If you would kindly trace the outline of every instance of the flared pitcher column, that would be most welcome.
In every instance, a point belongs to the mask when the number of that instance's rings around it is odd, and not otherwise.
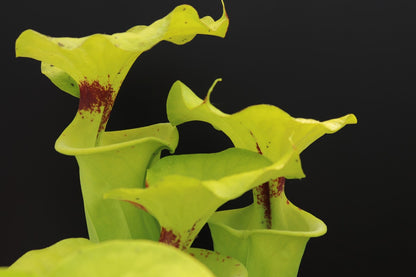
[[[143,239],[158,240],[160,231],[159,225],[155,219],[147,213],[124,202],[104,199],[103,195],[108,191],[122,187],[137,188],[144,188],[146,170],[152,161],[159,158],[160,151],[165,148],[173,151],[177,145],[178,137],[176,128],[168,124],[158,124],[146,127],[114,132],[104,132],[101,139],[101,146],[89,148],[70,148],[70,136],[61,136],[58,140],[56,146],[57,150],[76,157],[79,165],[81,185],[89,236],[92,241],[100,241],[112,239]]]
[[[240,209],[223,211],[215,213],[209,221],[209,225],[213,239],[214,249],[222,253],[233,257],[240,261],[246,266],[250,276],[275,277],[296,277],[301,260],[307,243],[309,238],[320,236],[326,233],[326,225],[319,219],[293,205],[282,192],[277,198],[273,198],[270,211],[274,218],[273,219],[270,226],[265,227],[264,217],[259,216],[259,208],[256,201],[250,206]]]

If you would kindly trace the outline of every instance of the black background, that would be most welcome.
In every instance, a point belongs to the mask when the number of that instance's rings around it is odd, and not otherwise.
[[[163,42],[141,56],[133,66],[120,91],[108,125],[109,130],[132,128],[166,121],[165,102],[170,87],[175,80],[181,80],[203,98],[215,78],[222,77],[212,96],[213,104],[225,112],[232,113],[250,105],[265,103],[276,105],[294,116],[325,120],[353,112],[360,124],[347,126],[336,134],[323,137],[303,152],[302,159],[306,179],[287,181],[287,197],[297,205],[325,221],[328,226],[328,234],[309,241],[298,276],[402,276],[406,272],[413,272],[414,248],[414,156],[415,126],[414,122],[415,64],[414,60],[416,27],[414,20],[416,9],[414,1],[352,0],[303,0],[267,1],[227,0],[226,5],[231,23],[226,39],[200,35],[183,47]],[[76,162],[73,157],[64,156],[54,151],[54,141],[75,115],[78,100],[58,90],[40,72],[40,62],[14,57],[14,41],[23,30],[31,28],[48,35],[81,37],[94,33],[111,33],[123,31],[134,25],[151,23],[167,14],[178,4],[187,3],[196,7],[201,16],[210,15],[218,19],[221,14],[221,3],[216,0],[192,1],[155,0],[149,1],[95,1],[11,1],[1,8],[2,38],[1,42],[2,88],[1,130],[2,160],[0,194],[0,266],[7,266],[28,250],[46,247],[64,238],[87,236]],[[177,153],[214,152],[232,146],[227,138],[204,123],[188,123],[179,128],[181,137]],[[209,235],[205,228],[195,245],[210,247]]]

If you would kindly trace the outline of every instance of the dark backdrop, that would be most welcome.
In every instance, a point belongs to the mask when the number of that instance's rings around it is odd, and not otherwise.
[[[227,0],[226,5],[231,22],[226,39],[199,36],[187,45],[179,46],[163,42],[141,56],[132,68],[121,89],[108,126],[110,130],[130,128],[166,121],[165,100],[171,84],[178,79],[186,83],[200,96],[204,96],[214,79],[221,76],[224,82],[217,84],[212,102],[227,113],[235,112],[249,105],[267,103],[279,106],[294,116],[325,120],[354,112],[360,124],[346,127],[338,133],[321,138],[302,154],[303,167],[307,177],[299,181],[288,181],[287,194],[291,201],[325,221],[329,231],[324,237],[312,239],[308,245],[300,269],[301,276],[402,276],[410,267],[414,257],[414,181],[414,108],[415,44],[415,1],[351,0],[303,0],[267,1]],[[40,62],[28,59],[14,59],[14,40],[27,27],[52,36],[83,36],[98,32],[111,33],[123,31],[136,24],[149,24],[170,12],[177,4],[190,3],[203,15],[221,16],[220,0],[191,1],[187,0],[117,1],[99,1],[10,1],[2,6],[1,63],[3,70],[2,75],[1,144],[3,148],[0,193],[0,266],[9,265],[26,251],[47,246],[65,238],[87,236],[76,162],[74,158],[61,155],[53,150],[54,141],[75,115],[78,100],[58,90],[40,72]],[[177,153],[214,152],[232,146],[227,138],[206,124],[190,123],[179,127],[181,138]],[[211,246],[206,228],[196,242],[200,246]]]

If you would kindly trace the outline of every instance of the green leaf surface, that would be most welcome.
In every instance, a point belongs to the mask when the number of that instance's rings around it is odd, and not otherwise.
[[[223,255],[217,252],[212,251],[204,249],[195,248],[191,248],[187,250],[189,254],[204,264],[214,273],[216,277],[247,277],[248,275],[247,270],[243,264],[237,260],[229,256]]]
[[[28,276],[49,277],[83,276],[96,277],[121,277],[125,276],[156,277],[189,276],[214,277],[214,274],[204,265],[189,255],[167,245],[151,241],[137,240],[110,241],[96,244],[80,239],[68,239],[44,249],[29,252],[23,256],[7,270],[0,270],[0,274],[6,273],[5,277],[24,277]]]
[[[156,217],[162,227],[160,241],[170,244],[182,249],[188,249],[200,230],[217,208],[229,200],[237,198],[250,189],[276,176],[284,175],[288,171],[293,170],[286,161],[291,160],[291,155],[287,155],[277,162],[271,163],[268,159],[257,153],[248,150],[231,148],[218,153],[205,154],[178,155],[166,157],[155,163],[153,167],[148,170],[147,180],[148,188],[142,189],[119,189],[107,193],[104,197],[128,201]]]
[[[15,271],[9,270],[8,268],[4,268],[0,267],[0,277],[40,277],[31,273]]]

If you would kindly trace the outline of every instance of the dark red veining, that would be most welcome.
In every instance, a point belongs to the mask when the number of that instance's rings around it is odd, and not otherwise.
[[[271,210],[270,195],[270,191],[269,182],[266,182],[261,185],[255,188],[256,192],[256,196],[257,204],[262,206],[264,210],[264,215],[266,227],[267,229],[271,229]]]
[[[146,212],[148,212],[146,208],[142,205],[132,201],[126,200],[124,200],[124,201],[129,203],[140,209],[141,209]]]
[[[257,204],[262,206],[264,210],[264,216],[266,227],[267,229],[271,229],[272,225],[271,197],[277,197],[281,196],[284,191],[285,181],[285,177],[280,177],[267,182],[266,182],[259,186],[255,188]]]
[[[186,250],[192,243],[195,238],[196,225],[202,220],[200,219],[198,219],[191,227],[191,228],[187,230],[186,238],[182,246],[182,250]]]
[[[256,148],[258,152],[258,153],[262,155],[263,154],[257,142],[256,143]]]
[[[256,198],[257,204],[262,206],[264,210],[264,216],[266,227],[267,229],[271,229],[271,219],[272,215],[271,212],[270,193],[270,189],[269,182],[266,182],[261,185],[255,188],[254,189],[256,193]],[[250,129],[250,135],[254,138],[256,146],[257,152],[262,155],[264,155],[263,154],[257,141],[256,140],[254,135],[252,131]]]
[[[109,119],[112,108],[114,103],[112,99],[112,102],[108,105],[104,107],[104,110],[103,115],[101,119],[99,130],[99,131],[103,131],[104,130],[107,123]]]
[[[279,177],[278,180],[277,195],[280,196],[283,191],[284,193],[285,181],[285,177]]]
[[[263,154],[257,141],[252,131],[250,130],[249,132],[251,136],[252,136],[255,141],[257,152],[262,155]]]
[[[267,182],[266,182],[259,186],[255,188],[257,204],[262,206],[264,210],[264,216],[266,227],[267,229],[271,229],[272,225],[271,197],[279,197],[284,191],[285,181],[285,177],[280,177]],[[259,145],[252,131],[250,129],[250,135],[254,138],[256,146],[257,152],[262,155],[263,154]],[[288,199],[286,204],[289,204]]]
[[[208,258],[211,254],[212,256],[212,252],[208,250],[205,250],[205,256],[203,257]]]
[[[113,97],[114,91],[110,83],[106,86],[102,85],[96,80],[90,83],[86,80],[82,80],[79,85],[80,91],[80,98],[78,111],[81,113],[83,112],[96,113],[101,113],[102,111],[102,116],[100,124],[99,131],[101,131],[104,129],[109,117],[114,101]]]
[[[273,179],[271,182],[271,197],[279,197],[284,191],[285,183],[285,179],[284,177],[280,177],[276,179]]]
[[[180,239],[179,235],[175,235],[172,230],[166,230],[163,226],[162,228],[159,241],[160,242],[179,248],[181,240]]]

